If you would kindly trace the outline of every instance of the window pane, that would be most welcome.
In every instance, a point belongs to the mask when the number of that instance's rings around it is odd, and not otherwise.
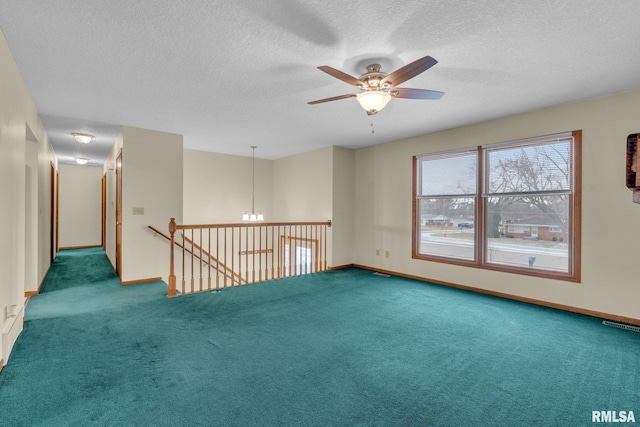
[[[466,152],[459,154],[450,154],[446,156],[437,155],[423,157],[420,162],[421,172],[421,190],[420,195],[429,196],[464,195],[476,195],[476,188],[477,152]]]
[[[570,140],[562,140],[562,141],[537,145],[527,145],[508,148],[487,149],[487,165],[489,173],[489,180],[487,190],[489,194],[525,192],[543,192],[565,190],[571,190],[571,145]]]
[[[468,260],[473,260],[475,251],[474,229],[475,219],[475,204],[473,198],[431,198],[419,200],[419,253],[423,255],[427,255],[447,257]]]
[[[564,272],[569,272],[568,227],[568,215],[569,211],[568,196],[564,195],[545,196],[492,197],[487,202],[487,248],[486,257],[488,263]]]

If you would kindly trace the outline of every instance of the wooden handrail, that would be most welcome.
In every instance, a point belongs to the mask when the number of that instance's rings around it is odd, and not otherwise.
[[[249,228],[271,226],[312,226],[319,225],[317,226],[325,225],[331,228],[332,224],[331,219],[326,221],[314,222],[260,222],[238,223],[214,224],[179,225],[176,224],[176,229],[196,229],[219,228],[231,228],[236,227]]]
[[[170,237],[161,231],[154,227],[150,225],[147,228],[154,232],[156,234],[157,234],[170,241]]]

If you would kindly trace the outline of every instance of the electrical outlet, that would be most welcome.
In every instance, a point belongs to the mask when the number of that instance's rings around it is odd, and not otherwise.
[[[18,308],[18,306],[16,305],[9,305],[5,307],[5,319],[7,319],[12,318],[17,316]]]
[[[380,254],[380,250],[378,249],[376,249],[376,256],[379,256]]]
[[[386,250],[388,251],[385,251],[385,258],[390,258],[390,251]]]

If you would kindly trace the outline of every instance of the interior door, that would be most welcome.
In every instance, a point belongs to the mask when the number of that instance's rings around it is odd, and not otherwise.
[[[121,150],[116,160],[116,205],[115,209],[116,223],[116,245],[115,256],[116,272],[121,278],[122,274],[122,152]]]
[[[101,241],[103,249],[106,251],[106,226],[107,204],[106,198],[107,186],[107,177],[106,173],[102,176],[101,185]]]
[[[55,256],[55,184],[56,172],[53,163],[51,163],[50,174],[50,264],[54,264],[53,263]]]
[[[59,199],[60,190],[59,185],[59,172],[56,171],[55,190],[55,253],[59,252],[59,204],[60,206]]]

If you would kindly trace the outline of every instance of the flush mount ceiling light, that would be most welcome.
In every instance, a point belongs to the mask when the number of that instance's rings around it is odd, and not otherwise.
[[[77,157],[79,158],[75,158],[76,163],[80,165],[84,165],[88,163],[90,159],[81,157]]]
[[[73,136],[77,142],[85,144],[90,142],[93,137],[93,135],[81,133],[72,133]]]
[[[242,220],[252,222],[260,221],[264,221],[264,217],[262,212],[256,212],[255,209],[255,150],[258,146],[251,146],[253,151],[252,158],[252,207],[251,212],[245,211],[242,217]]]
[[[367,66],[367,72],[357,78],[329,66],[320,66],[318,69],[361,90],[363,92],[341,95],[309,102],[311,105],[355,97],[369,115],[375,114],[385,107],[391,98],[422,99],[440,99],[445,94],[442,92],[422,89],[406,88],[398,88],[397,86],[425,71],[437,64],[436,60],[429,56],[425,56],[389,74],[382,72],[380,64],[371,64]]]

